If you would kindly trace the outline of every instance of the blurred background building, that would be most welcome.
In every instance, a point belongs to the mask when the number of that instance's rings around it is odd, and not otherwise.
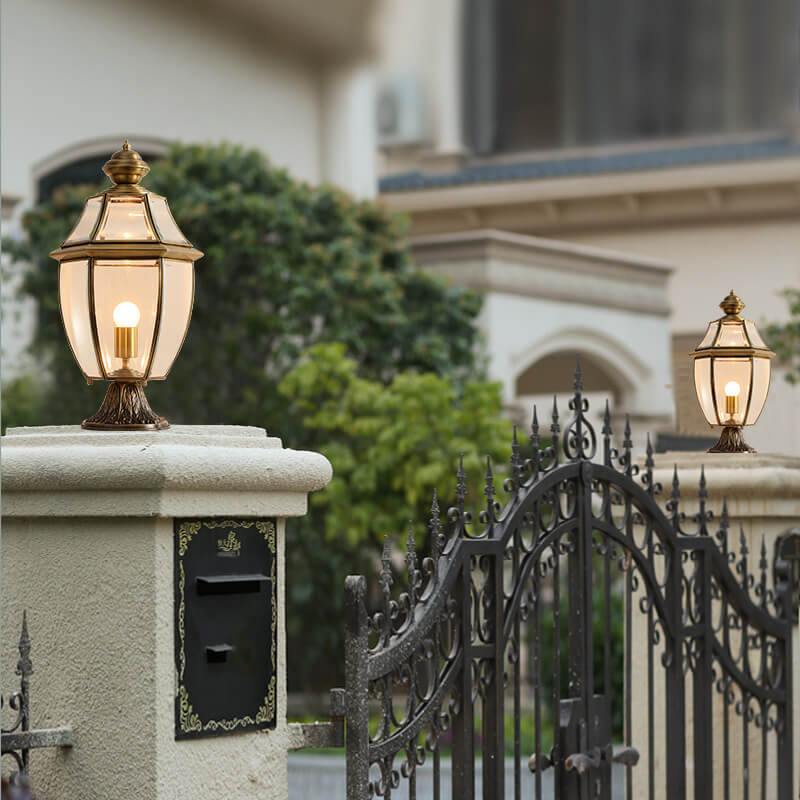
[[[696,447],[711,436],[698,411],[687,357],[728,289],[735,288],[758,323],[787,317],[780,291],[800,279],[800,121],[798,113],[798,0],[708,2],[605,0],[209,0],[195,1],[6,0],[2,8],[2,213],[5,233],[18,234],[21,213],[65,181],[95,181],[102,163],[126,135],[149,161],[163,153],[168,141],[232,141],[259,148],[302,180],[331,182],[410,215],[412,243],[419,264],[486,292],[483,319],[490,376],[502,381],[510,413],[527,416],[530,401],[567,386],[577,352],[582,358],[588,388],[639,420],[635,428],[659,433],[661,448]],[[764,417],[748,437],[759,450],[799,452],[798,394],[776,374]],[[24,368],[24,348],[36,319],[36,311],[13,297],[14,280],[4,283],[3,374]]]

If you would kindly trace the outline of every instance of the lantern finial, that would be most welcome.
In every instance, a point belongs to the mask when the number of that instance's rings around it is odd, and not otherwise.
[[[121,149],[113,154],[103,167],[103,172],[117,185],[122,185],[128,188],[137,185],[150,169],[149,165],[142,158],[139,153],[132,149],[126,137]]]
[[[720,308],[729,316],[737,316],[744,309],[745,305],[739,297],[734,292],[732,288],[729,293],[720,304]]]

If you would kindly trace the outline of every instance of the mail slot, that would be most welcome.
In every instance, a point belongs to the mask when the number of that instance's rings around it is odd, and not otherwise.
[[[177,739],[226,734],[275,726],[277,658],[276,555],[276,519],[176,519],[174,525],[175,551],[175,641],[177,684],[175,707],[175,735]]]
[[[264,584],[270,580],[269,576],[261,574],[248,574],[244,575],[214,575],[197,577],[197,586],[199,594],[218,594],[241,593],[259,592]]]

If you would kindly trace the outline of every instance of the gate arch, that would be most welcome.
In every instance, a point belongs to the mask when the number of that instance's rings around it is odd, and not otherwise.
[[[463,464],[456,473],[456,499],[443,521],[435,492],[429,521],[431,553],[420,561],[409,531],[404,591],[396,596],[388,542],[384,548],[380,578],[382,607],[369,617],[365,606],[366,580],[354,575],[346,580],[346,701],[348,798],[391,797],[405,780],[412,799],[423,776],[433,782],[433,798],[442,798],[442,747],[452,750],[452,798],[550,796],[563,800],[612,797],[612,769],[621,770],[626,797],[686,798],[691,782],[695,797],[712,797],[716,780],[727,798],[739,760],[732,749],[742,745],[744,784],[753,783],[751,796],[789,800],[792,793],[791,593],[787,586],[769,587],[764,546],[757,573],[751,572],[743,536],[737,555],[728,544],[730,523],[724,506],[715,531],[702,472],[697,493],[697,510],[687,522],[676,470],[662,511],[649,440],[641,470],[634,462],[629,425],[615,448],[607,409],[599,441],[586,416],[588,407],[577,368],[569,420],[562,430],[555,406],[548,431],[541,431],[535,410],[527,447],[522,447],[515,429],[503,486],[509,500],[500,507],[492,464],[487,460],[484,508],[474,521],[469,510]],[[623,598],[624,642],[622,658],[613,651],[614,592]],[[647,720],[643,735],[633,716],[634,696]],[[482,752],[480,785],[476,788],[476,752]],[[714,765],[714,740],[723,754],[723,764]],[[714,713],[721,708],[722,730],[715,730]],[[656,706],[664,697],[662,732]],[[762,748],[749,748],[755,730]],[[370,724],[370,697],[378,718]],[[658,750],[666,767],[657,771]],[[634,673],[633,657],[644,663]],[[624,671],[622,691],[616,676]]]

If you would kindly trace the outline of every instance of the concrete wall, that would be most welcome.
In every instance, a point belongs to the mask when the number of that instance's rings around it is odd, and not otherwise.
[[[286,720],[286,687],[284,518],[305,514],[307,491],[326,485],[332,470],[323,456],[283,449],[279,441],[254,428],[180,426],[156,433],[89,432],[74,428],[13,429],[3,440],[2,647],[5,669],[13,668],[23,609],[27,611],[32,644],[31,712],[33,728],[71,726],[75,735],[74,748],[35,751],[31,760],[31,779],[40,796],[105,800],[110,797],[175,799],[192,797],[283,798],[287,796],[287,750],[299,744]],[[173,517],[277,517],[278,612],[276,726],[273,730],[182,741],[175,741],[174,546]]]

